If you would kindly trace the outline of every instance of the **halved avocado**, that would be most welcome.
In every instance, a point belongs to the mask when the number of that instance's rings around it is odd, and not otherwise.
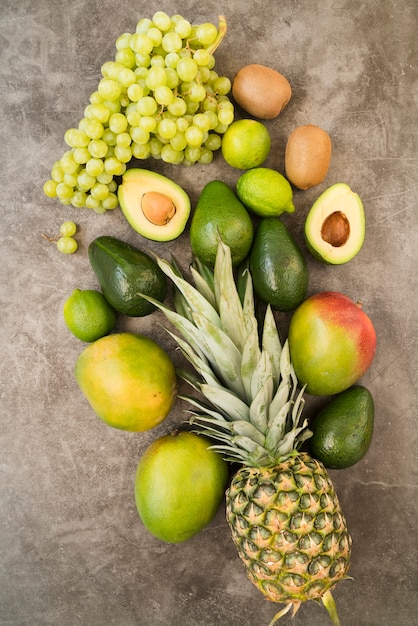
[[[308,213],[305,223],[305,236],[308,248],[315,258],[329,264],[344,264],[353,258],[360,250],[363,244],[365,236],[365,218],[363,204],[358,194],[354,193],[346,183],[336,183],[323,192],[315,202]]]
[[[120,206],[125,217],[134,230],[146,238],[156,241],[170,241],[177,238],[184,230],[190,214],[191,208],[190,199],[184,190],[172,180],[158,173],[138,168],[127,169],[122,177],[122,181],[118,189],[118,197]]]

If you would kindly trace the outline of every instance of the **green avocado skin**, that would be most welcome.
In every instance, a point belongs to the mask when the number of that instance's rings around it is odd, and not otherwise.
[[[190,241],[193,254],[210,267],[214,267],[219,240],[220,237],[224,244],[230,247],[233,266],[236,266],[244,260],[248,254],[253,240],[253,226],[251,218],[248,212],[229,185],[219,180],[213,180],[206,184],[199,197],[190,225]]]
[[[99,282],[103,295],[112,307],[117,311],[128,316],[137,317],[142,317],[154,312],[156,307],[138,294],[142,293],[163,303],[167,292],[167,280],[164,274],[157,264],[149,255],[129,244],[111,236],[100,236],[90,243],[88,251],[89,260]]]
[[[259,298],[276,309],[284,312],[293,310],[302,302],[306,295],[309,282],[309,275],[307,263],[300,249],[285,224],[277,217],[263,218],[257,226],[252,247],[249,256],[249,264],[255,292]]]
[[[308,441],[312,456],[323,463],[328,469],[342,469],[354,465],[364,457],[370,446],[373,434],[374,420],[374,402],[371,394],[367,388],[360,385],[356,385],[338,395],[332,400],[318,413],[311,426],[313,434]]]

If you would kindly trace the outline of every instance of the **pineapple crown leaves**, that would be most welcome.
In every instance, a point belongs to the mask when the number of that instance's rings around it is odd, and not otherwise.
[[[174,284],[174,310],[153,298],[140,294],[163,312],[167,319],[179,333],[166,329],[174,339],[186,360],[192,365],[198,376],[183,371],[179,373],[204,399],[182,396],[192,406],[190,422],[197,427],[197,431],[215,440],[213,447],[229,461],[256,466],[271,465],[296,452],[304,440],[311,436],[306,420],[301,419],[304,403],[304,388],[298,391],[298,381],[292,365],[287,339],[282,346],[271,307],[267,305],[261,334],[257,322],[251,274],[247,268],[242,271],[239,278],[240,295],[234,276],[230,249],[220,239],[213,271],[197,260],[191,268],[194,286],[184,278],[175,260],[171,263],[156,256],[159,267]]]

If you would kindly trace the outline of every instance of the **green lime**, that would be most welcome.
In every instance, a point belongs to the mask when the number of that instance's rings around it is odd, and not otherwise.
[[[267,129],[261,122],[250,119],[242,119],[232,123],[224,134],[222,140],[221,148],[224,159],[231,166],[240,169],[249,169],[260,166],[266,159],[270,151],[271,141],[269,133]]]
[[[85,290],[75,289],[64,304],[63,311],[64,320],[69,330],[79,339],[86,342],[92,342],[99,338],[109,334],[114,328],[116,321],[116,314],[101,292],[94,290]]]
[[[295,207],[293,201],[293,191],[290,183],[282,174],[275,170],[268,168],[259,167],[248,170],[237,180],[237,194],[242,203],[250,210],[254,213],[260,216],[265,217],[279,216],[283,213],[291,213],[295,211]]]

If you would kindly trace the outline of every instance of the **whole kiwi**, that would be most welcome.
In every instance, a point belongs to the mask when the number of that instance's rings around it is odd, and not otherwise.
[[[260,119],[272,119],[279,115],[291,98],[292,90],[288,80],[280,73],[274,69],[260,64],[249,64],[240,69],[233,80],[232,89],[232,95],[236,102],[248,113]]]
[[[288,179],[294,186],[300,189],[305,190],[317,185],[324,180],[328,171],[330,163],[332,150],[332,144],[328,132],[321,128],[312,124],[308,124],[295,128],[288,138],[285,151],[285,172]]]

